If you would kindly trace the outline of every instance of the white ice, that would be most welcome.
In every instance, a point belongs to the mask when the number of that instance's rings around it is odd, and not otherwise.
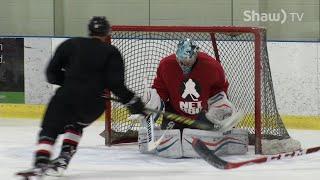
[[[52,179],[71,180],[128,180],[154,180],[158,179],[165,180],[169,179],[198,180],[293,180],[316,180],[320,179],[320,152],[295,158],[242,167],[237,169],[229,170],[220,170],[211,166],[201,159],[169,159],[158,157],[151,155],[140,154],[137,150],[137,144],[132,144],[120,145],[109,147],[104,146],[104,140],[98,135],[104,128],[102,122],[97,122],[86,129],[77,154],[76,154],[64,176],[60,178],[50,177],[43,178],[48,180]],[[0,180],[20,179],[14,175],[17,171],[26,169],[31,167],[36,138],[39,128],[39,121],[29,120],[16,120],[0,119]],[[302,142],[303,147],[307,147],[320,146],[320,131],[300,130],[289,130],[292,137]],[[250,152],[249,155],[229,157],[228,160],[237,161],[256,156]],[[56,144],[59,148],[60,143]],[[57,153],[58,147],[54,152]]]

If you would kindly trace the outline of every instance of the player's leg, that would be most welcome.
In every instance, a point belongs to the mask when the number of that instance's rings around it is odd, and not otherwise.
[[[38,143],[34,155],[35,155],[34,160],[34,167],[30,169],[23,171],[18,172],[17,175],[26,177],[33,176],[42,176],[48,170],[50,163],[50,159],[52,152],[53,146],[58,136],[62,131],[65,124],[65,117],[69,115],[68,107],[60,97],[55,95],[52,98],[49,103],[44,117],[41,125],[41,129],[38,135]]]
[[[48,175],[55,176],[61,176],[67,168],[70,162],[70,161],[76,152],[77,150],[78,145],[82,136],[83,129],[88,126],[88,124],[84,124],[74,121],[75,122],[70,122],[65,126],[64,131],[61,149],[60,154],[56,158],[51,161],[51,167],[53,167],[49,169],[46,174]]]
[[[60,97],[54,96],[53,97],[49,103],[41,125],[41,129],[38,136],[38,143],[37,148],[35,153],[35,157],[34,166],[38,166],[41,164],[48,164],[52,153],[52,149],[58,136],[63,130],[63,129],[66,124],[66,120],[69,116],[70,118],[70,112],[68,110],[68,106]]]
[[[62,175],[64,171],[68,166],[72,158],[76,152],[83,133],[83,129],[88,126],[101,116],[104,110],[104,104],[101,102],[91,102],[85,106],[80,104],[74,105],[73,107],[74,117],[70,118],[64,129],[63,141],[60,153],[58,157],[51,161],[51,163],[55,168],[50,170],[49,174],[52,175],[58,176]]]

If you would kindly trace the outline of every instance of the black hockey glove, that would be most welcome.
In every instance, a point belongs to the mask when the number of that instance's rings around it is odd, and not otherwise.
[[[125,104],[128,109],[129,110],[131,114],[144,114],[144,108],[145,106],[140,97],[134,96],[129,102]]]

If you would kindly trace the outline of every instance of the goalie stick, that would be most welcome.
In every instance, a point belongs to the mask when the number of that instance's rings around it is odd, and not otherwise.
[[[154,140],[154,118],[152,113],[151,113],[145,117],[141,122],[142,126],[146,128],[147,130],[147,149],[148,151],[152,151],[154,146],[156,146]]]
[[[159,116],[154,113],[149,113],[148,115],[144,114],[146,115],[144,119],[141,121],[141,125],[147,129],[147,151],[151,151],[157,147],[157,145],[154,139],[154,124],[156,120]],[[144,81],[143,82],[145,91],[144,92],[145,95],[148,96],[147,94],[149,94],[149,96],[152,96],[150,94],[148,90],[147,77],[144,77]],[[165,134],[166,132],[163,135],[163,137],[159,137],[162,138],[163,138]],[[150,97],[148,98],[150,99],[152,97]]]
[[[168,130],[172,129],[174,126],[174,122],[169,122],[169,123],[166,128],[165,131],[157,141],[153,142],[149,142],[148,145],[148,151],[152,151],[158,147],[162,141],[166,134]]]
[[[160,144],[166,133],[168,129],[168,126],[167,128],[160,138],[156,141],[155,142],[154,135],[154,120],[153,113],[149,113],[151,114],[147,115],[145,119],[141,121],[145,121],[145,122],[141,124],[146,128],[147,128],[147,146],[147,151],[152,151]]]
[[[230,162],[222,159],[215,154],[214,151],[209,150],[205,143],[199,139],[194,139],[192,143],[192,146],[194,150],[198,153],[198,155],[211,165],[217,168],[226,170],[227,169],[231,169],[238,168],[243,166],[257,164],[264,163],[277,160],[288,159],[308,154],[314,153],[320,151],[320,146],[308,148],[306,149],[297,150],[292,152],[284,153],[256,158],[249,160],[237,162]]]

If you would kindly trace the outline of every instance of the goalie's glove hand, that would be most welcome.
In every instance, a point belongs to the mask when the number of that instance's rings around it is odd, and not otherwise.
[[[214,124],[215,129],[216,129],[223,132],[229,130],[235,126],[241,119],[243,115],[243,113],[241,112],[237,112],[234,106],[228,99],[224,91],[218,93],[214,96],[208,99],[208,111],[206,112],[202,112],[198,115],[197,119],[201,121],[208,122],[208,121],[212,124]]]
[[[211,107],[207,113],[205,115],[209,121],[210,121],[215,124],[221,125],[223,124],[225,119],[226,119],[232,115],[234,110],[230,107],[226,106],[224,107],[220,107],[214,108],[216,107]]]
[[[218,125],[222,125],[225,123],[224,120],[231,116],[235,111],[235,107],[234,106],[228,99],[226,94],[223,91],[216,94],[216,95],[208,99],[208,111],[206,114],[207,119],[211,121],[213,123]]]
[[[144,110],[145,106],[140,97],[134,96],[129,102],[124,105],[128,108],[128,109],[131,114],[144,114]]]

